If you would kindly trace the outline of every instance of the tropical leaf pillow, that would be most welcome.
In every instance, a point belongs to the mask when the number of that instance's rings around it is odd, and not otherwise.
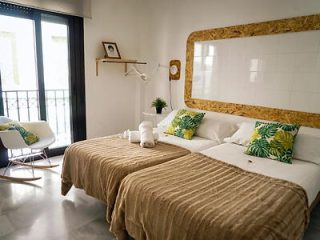
[[[205,114],[206,113],[201,113],[190,111],[183,109],[178,111],[175,117],[169,126],[166,130],[165,133],[173,135],[189,140],[191,140],[196,131],[200,124]]]
[[[3,123],[5,124],[0,124],[0,131],[4,131],[9,129],[11,126],[9,123]]]
[[[245,153],[251,155],[259,157],[268,158],[282,162],[288,163],[292,163],[293,151],[293,147],[295,139],[300,127],[301,126],[293,124],[271,123],[266,123],[257,121],[247,149]]]
[[[17,122],[8,122],[10,123],[2,124],[0,126],[0,131],[9,130],[17,130],[20,134],[24,140],[27,145],[30,145],[39,141],[39,137],[32,133],[28,131],[22,126]]]

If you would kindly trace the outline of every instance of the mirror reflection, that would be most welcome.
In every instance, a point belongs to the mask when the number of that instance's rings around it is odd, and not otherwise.
[[[204,41],[194,43],[193,73],[192,84],[192,98],[234,103],[269,107],[318,113],[320,112],[320,61],[320,31],[309,31],[305,32],[297,32],[271,35]]]

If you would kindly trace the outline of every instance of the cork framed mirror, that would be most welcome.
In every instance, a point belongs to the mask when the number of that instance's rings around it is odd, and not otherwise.
[[[320,71],[320,14],[256,23],[212,29],[194,32],[190,34],[187,43],[186,61],[185,102],[188,107],[274,121],[279,121],[289,123],[295,123],[305,126],[320,128],[320,83],[319,79]]]

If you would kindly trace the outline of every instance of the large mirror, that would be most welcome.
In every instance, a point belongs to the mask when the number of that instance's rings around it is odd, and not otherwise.
[[[307,126],[320,127],[320,15],[295,18],[209,30],[192,33],[188,39],[187,50],[186,84],[185,101],[188,106],[202,109],[229,113],[270,120],[299,123]]]

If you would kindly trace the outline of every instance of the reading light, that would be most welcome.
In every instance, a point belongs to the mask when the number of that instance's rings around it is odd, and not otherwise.
[[[169,73],[169,88],[170,106],[171,110],[173,110],[172,103],[172,95],[171,84],[172,80],[179,80],[180,78],[181,65],[181,61],[179,60],[170,60],[169,65],[169,66],[161,64],[158,64],[158,68],[162,67],[163,68],[167,68]]]
[[[181,65],[181,61],[179,60],[172,60],[170,61],[169,74],[169,78],[170,82],[172,80],[179,80],[180,78]]]
[[[180,78],[181,65],[181,61],[179,60],[170,60],[169,67],[168,65],[158,64],[158,68],[162,67],[163,68],[167,68],[169,71],[169,81],[174,80],[179,80]]]

